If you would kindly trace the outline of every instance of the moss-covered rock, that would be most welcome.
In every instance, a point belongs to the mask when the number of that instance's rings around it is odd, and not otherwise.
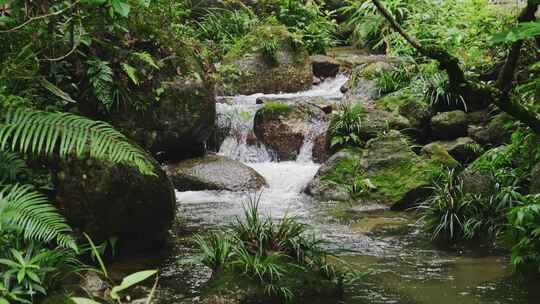
[[[455,168],[460,166],[459,162],[451,156],[445,146],[437,142],[431,143],[423,147],[421,153],[435,161],[439,162],[450,168]]]
[[[396,113],[408,120],[410,124],[407,134],[412,136],[422,141],[424,140],[429,130],[429,125],[431,117],[434,115],[433,110],[429,104],[412,97],[408,94],[403,92],[398,92],[393,94],[387,95],[376,101],[376,108],[378,109]]]
[[[307,104],[302,104],[293,106],[282,103],[270,102],[266,102],[262,108],[257,111],[254,120],[254,131],[258,139],[275,152],[280,160],[295,160],[298,155],[308,133],[315,123],[319,123],[326,120],[326,115],[320,108]]]
[[[408,119],[395,112],[391,112],[375,109],[365,109],[360,117],[362,122],[358,134],[363,140],[368,140],[375,137],[384,132],[390,130],[402,130],[410,128],[411,126]]]
[[[391,131],[369,141],[364,150],[353,150],[341,152],[331,157],[327,163],[323,165],[307,189],[307,193],[319,198],[339,200],[349,200],[353,199],[366,204],[382,204],[390,206],[394,209],[403,209],[413,205],[430,194],[428,188],[434,174],[440,171],[440,166],[445,163],[438,159],[434,159],[418,156],[412,150],[404,136],[397,131]],[[351,187],[362,183],[363,188],[360,192]],[[348,189],[352,190],[357,193],[351,193]]]
[[[498,146],[504,144],[510,143],[511,139],[512,132],[515,130],[515,126],[512,125],[512,119],[509,115],[505,114],[499,114],[492,117],[486,125],[475,125],[468,128],[468,136],[478,142],[482,144],[490,144],[494,146]]]
[[[492,160],[502,154],[506,153],[508,148],[507,146],[501,146],[488,150],[473,162],[467,166],[459,176],[462,179],[464,187],[463,188],[465,193],[491,195],[494,189],[495,179],[492,169]]]
[[[454,110],[456,111],[444,112],[440,113],[431,118],[431,134],[433,138],[439,139],[443,139],[448,140],[466,136],[467,132],[468,122],[468,118],[465,112],[460,110]]]
[[[163,244],[168,235],[168,231],[176,212],[176,203],[173,189],[171,182],[159,165],[155,163],[155,176],[147,175],[142,175],[134,168],[129,166],[91,159],[83,160],[72,159],[55,164],[54,180],[56,187],[54,202],[61,212],[78,232],[87,232],[96,243],[100,243],[112,237],[118,237],[120,248],[126,248],[132,250],[143,250],[157,247]]]
[[[312,181],[308,185],[305,191],[308,194],[320,200],[327,201],[347,201],[351,199],[351,193],[349,193],[345,187],[346,183],[350,182],[357,178],[361,177],[358,170],[360,161],[360,152],[353,150],[343,150],[331,156],[320,168]]]
[[[221,76],[221,83],[218,90],[225,95],[232,95],[262,93],[297,92],[310,88],[313,80],[313,73],[308,54],[304,49],[297,45],[285,26],[273,25],[264,25],[256,28],[249,34],[235,45],[225,56],[223,64],[218,69]]]
[[[381,203],[389,205],[394,209],[402,209],[410,207],[427,196],[429,192],[427,188],[430,184],[434,172],[438,172],[440,167],[439,162],[417,156],[411,149],[406,139],[398,131],[392,131],[387,134],[374,139],[368,142],[364,151],[362,158],[362,166],[365,171],[365,175],[369,179],[376,189],[367,193],[362,200],[368,202]]]
[[[257,283],[256,279],[248,277],[240,272],[231,270],[226,270],[213,277],[203,289],[200,301],[204,304],[266,304],[285,303],[286,301],[278,296],[274,295],[269,295],[266,291],[264,285]],[[327,279],[321,274],[311,271],[305,271],[285,265],[284,266],[288,270],[287,274],[280,279],[277,287],[284,287],[289,289],[295,296],[290,303],[300,303],[312,298],[325,298],[334,299],[339,298],[342,292],[338,285],[334,282]]]
[[[463,163],[468,163],[479,157],[482,152],[482,148],[472,139],[468,137],[460,137],[456,139],[451,141],[439,141],[431,143],[423,147],[423,151],[433,150],[433,146],[440,146],[442,147],[456,160]]]
[[[253,169],[239,162],[222,156],[215,155],[212,155],[201,158],[187,160],[175,165],[169,165],[166,170],[167,174],[171,179],[176,189],[180,191],[221,190],[238,191],[256,191],[266,184],[264,178]]]
[[[179,79],[169,82],[162,82],[163,91],[158,101],[152,102],[148,109],[142,111],[128,110],[111,113],[112,124],[129,137],[148,150],[155,154],[166,154],[166,159],[183,159],[203,155],[205,151],[205,144],[214,128],[216,117],[216,111],[215,98],[212,85],[203,80],[185,79]]]

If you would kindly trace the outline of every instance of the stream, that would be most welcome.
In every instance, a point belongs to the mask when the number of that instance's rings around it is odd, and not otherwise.
[[[417,214],[390,211],[381,206],[364,206],[352,209],[347,203],[319,202],[302,193],[321,165],[314,163],[311,156],[312,139],[328,127],[323,123],[313,123],[313,128],[309,131],[297,160],[281,162],[259,142],[253,142],[253,118],[258,108],[257,99],[277,99],[283,102],[294,103],[316,100],[318,104],[339,102],[342,96],[340,88],[348,79],[341,75],[333,79],[328,79],[308,91],[290,94],[238,96],[221,98],[218,106],[218,123],[221,127],[230,126],[230,133],[221,146],[218,153],[244,163],[254,169],[266,179],[267,183],[261,194],[260,211],[277,219],[286,215],[293,216],[310,225],[313,233],[346,252],[342,257],[356,269],[368,272],[364,280],[348,288],[343,299],[318,299],[310,302],[325,304],[347,303],[356,304],[389,304],[393,303],[410,304],[494,304],[540,303],[540,288],[532,288],[539,283],[525,282],[513,275],[508,257],[501,253],[480,248],[473,250],[445,250],[435,247],[419,229]],[[139,261],[119,261],[113,268],[127,271],[133,267],[160,267],[161,273],[159,303],[197,303],[200,289],[210,276],[209,270],[202,266],[194,266],[186,262],[195,252],[191,239],[194,233],[201,233],[227,224],[242,214],[242,207],[251,193],[221,191],[176,192],[179,220],[175,233],[175,246],[152,259],[143,258]]]

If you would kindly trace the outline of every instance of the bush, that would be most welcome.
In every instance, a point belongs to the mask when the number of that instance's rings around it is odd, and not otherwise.
[[[507,238],[511,246],[512,256],[512,264],[517,270],[523,273],[527,273],[540,274],[540,195],[529,195],[524,198],[524,205],[513,208],[508,215],[509,226],[507,234]]]

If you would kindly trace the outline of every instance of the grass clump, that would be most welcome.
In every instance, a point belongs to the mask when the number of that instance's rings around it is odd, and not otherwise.
[[[339,271],[331,260],[338,261],[329,251],[324,248],[324,241],[307,234],[309,227],[293,218],[287,216],[277,222],[269,217],[264,217],[259,214],[259,206],[260,196],[251,199],[245,206],[243,219],[238,218],[228,227],[224,231],[213,232],[205,236],[196,236],[195,241],[201,251],[198,260],[213,270],[212,286],[217,286],[220,292],[232,289],[231,282],[245,289],[255,289],[259,292],[255,296],[277,297],[286,301],[290,301],[296,296],[315,292],[338,293],[348,276],[346,272]]]

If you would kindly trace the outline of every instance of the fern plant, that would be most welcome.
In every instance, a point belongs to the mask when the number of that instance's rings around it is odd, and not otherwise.
[[[153,166],[144,152],[139,148],[129,143],[127,138],[107,123],[96,121],[68,113],[38,111],[27,108],[9,108],[3,122],[0,122],[0,151],[10,151],[45,155],[50,156],[57,153],[62,159],[72,155],[81,158],[85,156],[100,159],[105,159],[117,163],[122,163],[136,166],[142,174],[153,175]]]
[[[33,190],[31,186],[18,184],[5,187],[0,193],[0,231],[13,231],[22,235],[26,240],[33,241],[50,242],[54,240],[61,246],[67,248],[77,249],[75,241],[71,235],[72,230],[64,218],[60,215],[55,207],[50,204],[45,196],[40,193]]]
[[[114,73],[108,62],[96,59],[87,61],[88,68],[87,73],[88,76],[93,89],[93,92],[97,99],[104,105],[107,110],[110,110],[113,104],[113,79]]]

